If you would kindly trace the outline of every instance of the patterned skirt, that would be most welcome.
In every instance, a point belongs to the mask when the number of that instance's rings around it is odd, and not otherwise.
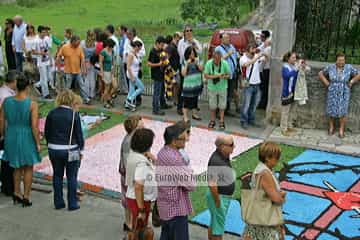
[[[252,225],[246,225],[243,235],[243,239],[260,240],[278,240],[282,239],[279,227],[264,226]]]

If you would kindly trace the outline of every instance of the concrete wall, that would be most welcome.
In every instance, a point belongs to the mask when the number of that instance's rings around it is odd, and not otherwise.
[[[291,119],[296,127],[306,128],[327,129],[328,125],[328,119],[325,114],[326,106],[326,96],[327,92],[326,89],[318,77],[318,72],[330,63],[314,62],[307,62],[311,67],[311,72],[307,74],[307,83],[309,98],[309,100],[306,105],[302,106],[296,104],[291,113]],[[278,76],[271,79],[270,98],[267,114],[268,120],[275,125],[279,124],[281,114],[280,105],[280,98],[282,85],[281,72],[282,63],[277,58],[272,63],[272,76]],[[347,127],[351,132],[360,132],[360,83],[359,83],[352,87],[349,113]],[[360,66],[355,66],[356,68],[360,70]]]

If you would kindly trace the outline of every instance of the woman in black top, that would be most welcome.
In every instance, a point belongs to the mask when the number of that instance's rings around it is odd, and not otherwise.
[[[13,33],[14,23],[12,19],[6,19],[5,24],[4,38],[5,42],[5,49],[7,62],[8,66],[8,70],[15,70],[16,68],[15,55],[12,46],[12,37]]]

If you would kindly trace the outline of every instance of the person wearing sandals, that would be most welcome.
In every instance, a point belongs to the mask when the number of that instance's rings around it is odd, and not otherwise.
[[[324,84],[327,88],[327,104],[326,113],[329,117],[329,135],[333,135],[335,131],[335,119],[339,117],[340,126],[339,135],[340,139],[345,137],[345,127],[346,117],[348,114],[350,98],[351,89],[354,84],[360,80],[360,72],[351,65],[346,63],[345,55],[342,53],[336,54],[336,63],[328,66],[319,72],[319,78]]]
[[[126,108],[132,111],[136,111],[136,99],[144,90],[144,86],[140,78],[139,77],[139,72],[141,68],[141,59],[139,56],[139,52],[141,51],[142,47],[142,43],[139,41],[130,42],[133,49],[128,53],[127,60],[127,76],[129,79],[129,90],[126,101],[125,102],[125,108]]]
[[[116,90],[116,85],[115,80],[117,80],[113,77],[114,69],[114,62],[113,49],[115,45],[115,42],[111,39],[107,39],[105,42],[105,48],[101,51],[99,56],[100,70],[100,75],[105,85],[103,94],[101,98],[104,103],[105,103],[104,107],[109,108],[113,107],[113,104],[112,95]]]
[[[41,161],[40,155],[39,153],[41,149],[40,144],[40,136],[38,126],[38,107],[37,103],[31,100],[29,96],[30,88],[30,82],[24,74],[19,74],[17,78],[17,92],[15,96],[6,98],[3,103],[0,115],[0,135],[4,137],[4,148],[3,161],[7,161],[14,170],[13,176],[14,180],[14,187],[13,200],[14,204],[21,203],[24,207],[28,207],[32,205],[30,199],[33,174],[33,165]],[[24,193],[21,193],[21,182],[23,178]]]
[[[202,75],[203,67],[201,64],[197,55],[196,49],[192,45],[186,49],[184,54],[185,60],[182,67],[182,74],[184,78],[182,95],[183,99],[183,117],[185,122],[189,121],[188,112],[192,110],[192,118],[195,120],[202,120],[198,115],[198,99],[202,92],[203,85],[202,82]]]
[[[53,170],[54,207],[57,210],[65,208],[65,203],[63,197],[63,183],[64,171],[66,168],[66,173],[68,190],[67,194],[68,206],[68,211],[74,211],[79,209],[77,194],[77,182],[78,172],[80,165],[80,161],[82,157],[81,153],[79,153],[78,159],[69,157],[71,152],[83,150],[85,144],[81,124],[80,114],[73,109],[77,97],[71,90],[66,89],[57,96],[56,101],[57,107],[49,112],[46,119],[45,126],[45,137],[48,147],[49,156]]]
[[[208,88],[209,101],[209,105],[211,113],[210,121],[208,127],[210,128],[214,128],[216,124],[216,110],[219,109],[220,116],[219,129],[224,131],[225,127],[224,116],[224,112],[226,108],[227,102],[227,96],[228,80],[230,77],[231,71],[227,61],[222,59],[222,55],[221,51],[217,50],[213,54],[213,59],[211,59],[206,63],[204,72],[204,76],[207,80]]]

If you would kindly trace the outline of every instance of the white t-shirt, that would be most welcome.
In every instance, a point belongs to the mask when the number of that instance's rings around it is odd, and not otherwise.
[[[113,35],[109,38],[112,39],[115,43],[115,47],[114,45],[113,51],[115,54],[115,56],[117,56],[119,51],[119,42],[116,36],[114,35]]]
[[[29,36],[31,37],[24,36],[25,50],[27,52],[31,51],[36,49],[36,44],[38,40],[38,37],[36,36]]]
[[[46,66],[50,65],[50,44],[49,39],[46,38],[46,37],[42,39],[40,38],[39,37],[36,43],[36,51],[45,51],[48,53],[45,55],[38,55],[38,62],[37,60],[38,66]]]
[[[260,60],[259,58],[253,65],[253,70],[251,75],[251,79],[249,80],[249,84],[259,84],[261,83],[260,74],[260,70],[262,62],[261,58]],[[240,59],[240,66],[243,67],[243,65],[252,60],[246,56],[248,55],[244,54]],[[246,77],[249,78],[252,65],[248,65],[250,66],[246,67]],[[255,54],[254,59],[256,56]]]
[[[127,55],[131,52],[133,48],[131,47],[131,43],[129,39],[127,38],[124,44],[124,48],[123,57],[124,61],[127,61]],[[142,43],[142,47],[139,53],[138,54],[138,58],[139,56],[140,60],[146,55],[144,43],[143,42],[139,37],[135,36],[133,40],[134,41],[140,41]]]
[[[153,165],[153,164],[148,161],[146,162],[139,162],[136,167],[135,171],[134,180],[137,181],[144,181],[144,200],[147,201],[155,201],[157,197],[157,186],[155,176],[155,169]],[[132,199],[136,199],[135,192],[135,184],[131,185],[128,185],[127,191],[126,193],[126,197]]]
[[[138,75],[140,68],[140,62],[141,64],[139,57],[138,57],[132,53],[129,54],[134,56],[133,59],[132,63],[130,67],[131,70],[134,77],[138,77]],[[130,78],[130,75],[128,69],[127,72],[127,77]],[[129,55],[128,56],[129,58]]]

